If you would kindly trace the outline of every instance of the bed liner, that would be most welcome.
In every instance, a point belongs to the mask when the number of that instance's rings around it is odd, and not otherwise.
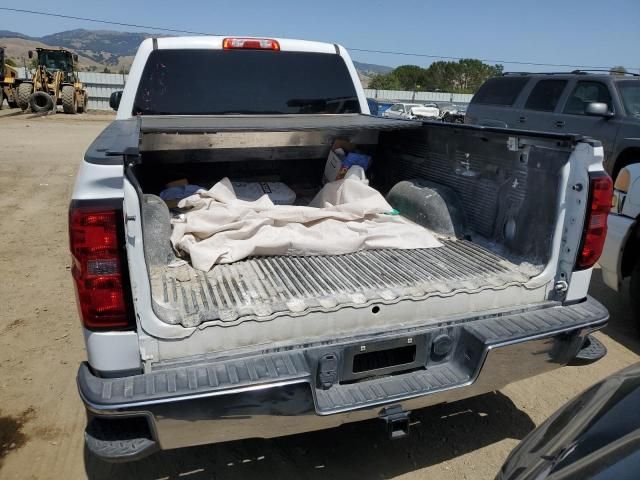
[[[403,299],[419,300],[433,296],[450,296],[460,292],[471,293],[487,289],[504,290],[511,286],[521,286],[538,272],[529,266],[519,266],[468,240],[442,240],[443,246],[434,248],[406,250],[387,249],[362,251],[350,254],[326,256],[287,256],[255,257],[225,265],[218,265],[208,272],[199,271],[182,261],[178,266],[158,265],[150,267],[151,292],[156,315],[166,323],[194,327],[204,323],[208,325],[233,326],[248,320],[265,321],[280,315],[303,315],[308,312],[319,310],[329,311],[349,306],[354,307],[369,305],[376,302],[393,303]]]

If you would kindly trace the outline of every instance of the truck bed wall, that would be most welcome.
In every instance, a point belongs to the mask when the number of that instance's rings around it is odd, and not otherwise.
[[[560,172],[569,159],[570,149],[531,146],[510,150],[507,145],[509,136],[505,134],[463,131],[447,128],[432,128],[419,130],[386,132],[381,135],[371,174],[381,191],[386,192],[402,180],[423,179],[445,187],[454,193],[461,205],[468,233],[472,239],[491,244],[494,250],[512,253],[538,265],[546,263],[550,255],[552,238],[555,227],[561,178]]]

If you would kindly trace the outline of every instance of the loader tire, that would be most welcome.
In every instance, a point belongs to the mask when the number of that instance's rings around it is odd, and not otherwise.
[[[78,104],[75,89],[73,86],[68,85],[62,87],[61,98],[64,114],[73,114],[77,113],[78,109]]]
[[[23,110],[26,110],[29,106],[30,97],[32,93],[33,87],[32,83],[22,83],[18,86],[17,101],[18,107]]]
[[[83,94],[82,98],[83,98],[82,102],[78,105],[78,110],[77,108],[78,113],[85,113],[87,110],[88,99],[88,95],[86,91],[84,91]]]
[[[50,111],[55,108],[54,104],[53,99],[47,92],[37,91],[32,94],[30,98],[29,103],[32,111],[36,113],[40,113]]]

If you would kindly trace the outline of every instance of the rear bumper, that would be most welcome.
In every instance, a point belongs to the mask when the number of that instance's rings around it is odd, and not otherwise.
[[[95,377],[84,363],[77,374],[79,390],[88,412],[90,426],[96,422],[126,424],[128,418],[144,419],[149,426],[144,452],[126,451],[121,455],[117,450],[96,448],[88,428],[87,445],[98,455],[111,460],[134,458],[157,448],[165,449],[251,438],[268,438],[330,428],[346,423],[379,417],[385,407],[398,404],[404,412],[439,403],[454,401],[499,389],[509,383],[565,365],[574,359],[588,334],[604,326],[608,318],[606,309],[590,297],[585,302],[569,306],[553,304],[508,315],[498,315],[397,332],[383,337],[427,343],[426,352],[432,352],[432,340],[447,331],[455,343],[451,352],[443,357],[427,357],[423,368],[395,375],[378,377],[354,383],[336,384],[324,389],[317,384],[318,359],[329,351],[338,355],[356,345],[373,345],[381,339],[362,338],[343,345],[323,345],[210,363],[198,363],[131,377],[108,379]],[[117,428],[102,444],[120,440]]]

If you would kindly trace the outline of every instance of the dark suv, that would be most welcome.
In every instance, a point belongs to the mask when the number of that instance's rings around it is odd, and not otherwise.
[[[621,168],[629,164],[640,162],[640,75],[634,74],[615,75],[582,71],[576,71],[569,73],[509,73],[487,80],[474,96],[467,110],[465,123],[532,130],[576,133],[602,140],[605,153],[605,168],[614,179]]]

